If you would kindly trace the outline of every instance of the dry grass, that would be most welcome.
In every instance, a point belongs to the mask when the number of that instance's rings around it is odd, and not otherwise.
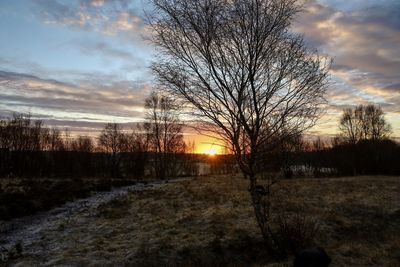
[[[58,228],[43,232],[43,237],[41,241],[24,249],[24,256],[12,264],[27,265],[43,264],[56,265],[86,265],[178,266],[290,266],[291,258],[280,262],[269,258],[262,244],[258,228],[255,221],[247,190],[247,181],[239,177],[221,177],[201,177],[153,190],[132,193],[126,197],[118,199],[98,208],[95,213],[76,216]],[[356,177],[354,178],[283,180],[275,186],[274,196],[276,207],[286,214],[305,215],[319,225],[320,233],[315,239],[316,244],[325,248],[333,261],[331,266],[400,266],[400,177]]]

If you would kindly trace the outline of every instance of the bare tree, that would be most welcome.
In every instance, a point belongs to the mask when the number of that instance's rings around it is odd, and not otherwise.
[[[137,128],[132,130],[131,137],[132,142],[129,142],[132,144],[133,142],[133,149],[129,150],[130,151],[135,151],[146,152],[147,154],[149,147],[149,136],[146,132],[142,125],[139,125],[136,127]]]
[[[149,138],[148,134],[141,125],[137,125],[131,132],[124,133],[122,140],[121,148],[124,153],[122,153],[122,169],[124,173],[125,177],[136,178],[134,179],[141,178],[145,175],[145,171],[148,164],[148,154]]]
[[[106,152],[112,153],[114,155],[121,151],[121,143],[122,133],[122,129],[120,125],[116,123],[107,123],[101,133],[99,137],[99,141],[98,142],[100,147]]]
[[[8,149],[12,151],[40,151],[46,147],[47,138],[49,134],[49,129],[44,127],[43,121],[39,120],[32,120],[30,115],[20,114],[14,113],[12,117],[5,120],[0,121],[0,147]]]
[[[149,151],[154,153],[153,162],[153,167],[156,177],[162,179],[177,174],[179,167],[177,160],[176,155],[185,151],[185,145],[182,132],[182,124],[179,118],[178,109],[176,103],[172,98],[154,92],[145,100],[146,116],[147,123],[143,125],[148,134],[149,140]]]
[[[119,169],[119,160],[118,153],[121,152],[121,148],[123,143],[124,136],[122,132],[122,129],[120,125],[116,123],[108,123],[102,131],[99,137],[98,143],[100,148],[101,148],[106,152],[111,154],[111,171],[113,176],[120,176]]]
[[[72,139],[71,146],[72,151],[90,153],[94,151],[94,146],[92,138],[88,136],[78,136],[78,137],[73,140]]]
[[[195,142],[194,141],[190,141],[186,144],[186,148],[185,155],[183,161],[183,168],[185,175],[192,176],[197,176],[199,173],[199,168],[197,163],[198,159],[197,155],[195,154],[196,146]]]
[[[352,109],[345,109],[340,119],[339,129],[341,133],[341,138],[346,142],[351,144],[355,144],[360,140],[362,139],[362,131],[360,123],[360,121],[356,118],[355,113],[357,113],[357,110],[353,111]]]
[[[49,130],[49,133],[47,137],[47,146],[46,150],[53,151],[62,151],[66,150],[66,146],[65,146],[63,138],[62,138],[60,130],[55,128],[53,128]]]
[[[271,184],[261,185],[257,166],[265,148],[272,148],[281,140],[298,134],[314,125],[319,113],[318,107],[324,102],[323,96],[326,89],[330,59],[319,56],[317,52],[306,49],[302,36],[289,32],[289,27],[296,14],[301,11],[301,7],[296,0],[151,0],[155,8],[154,16],[150,21],[153,32],[153,40],[159,51],[158,61],[152,67],[161,85],[165,86],[174,96],[184,100],[191,112],[201,123],[202,128],[216,134],[231,147],[241,171],[249,178],[249,189],[257,221],[264,237],[272,247],[274,238],[271,233],[270,224],[268,193]]]
[[[317,137],[316,139],[312,141],[310,149],[313,151],[321,151],[328,148],[329,147],[329,143],[328,143],[322,139],[320,138],[322,137]]]
[[[371,104],[364,107],[365,118],[364,120],[364,134],[367,139],[374,140],[380,140],[386,138],[390,135],[391,131],[391,126],[384,117],[384,113],[380,107]]]
[[[363,140],[381,140],[388,137],[391,131],[391,127],[389,123],[385,120],[383,111],[380,107],[370,104],[365,106],[363,105],[358,106],[353,109],[345,109],[340,119],[339,127],[340,133],[339,137],[343,143],[356,144]]]

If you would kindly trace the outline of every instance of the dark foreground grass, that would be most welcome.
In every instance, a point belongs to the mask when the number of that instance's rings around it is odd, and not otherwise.
[[[152,190],[132,193],[99,207],[95,213],[76,216],[58,229],[44,232],[42,240],[30,246],[24,255],[10,263],[25,265],[41,264],[83,266],[89,265],[100,266],[104,265],[125,266],[291,266],[293,255],[286,259],[278,259],[268,255],[262,241],[254,217],[247,190],[247,181],[239,177],[202,177]],[[276,209],[287,218],[304,218],[318,225],[319,230],[313,241],[314,245],[323,246],[332,258],[332,266],[400,266],[400,177],[355,177],[351,178],[284,180],[275,185],[273,197]]]

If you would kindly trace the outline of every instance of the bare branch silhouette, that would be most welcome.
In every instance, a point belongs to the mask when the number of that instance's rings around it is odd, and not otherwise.
[[[216,0],[152,0],[157,15],[152,19],[153,40],[159,51],[158,60],[152,67],[160,83],[176,97],[184,100],[204,129],[217,135],[230,145],[242,172],[250,178],[249,188],[257,220],[265,239],[270,241],[271,237],[267,215],[262,208],[263,199],[256,189],[258,185],[257,163],[263,155],[263,150],[286,137],[296,135],[314,125],[319,114],[319,106],[324,103],[324,93],[326,89],[330,60],[317,54],[317,52],[306,49],[302,36],[291,33],[289,27],[297,13],[301,11],[301,7],[296,0],[245,0],[226,1]]]

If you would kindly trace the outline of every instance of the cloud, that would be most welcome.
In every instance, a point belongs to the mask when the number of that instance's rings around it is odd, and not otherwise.
[[[138,61],[138,58],[130,52],[126,50],[113,47],[107,43],[99,41],[98,42],[82,41],[84,40],[79,41],[75,40],[71,43],[78,46],[82,53],[86,55],[100,55],[100,56],[112,59],[118,59],[131,62],[134,61]]]
[[[140,35],[144,33],[145,24],[141,16],[141,12],[137,6],[137,1],[125,0],[114,0],[110,1],[102,0],[74,0],[66,2],[62,2],[58,0],[35,0],[36,7],[34,10],[38,17],[47,24],[60,24],[66,26],[89,31],[96,31],[108,35],[125,34],[138,40]]]
[[[91,2],[90,0],[90,5],[94,6],[95,7],[99,7],[103,6],[105,1],[103,0],[92,0]]]
[[[300,18],[295,26],[295,30],[306,34],[306,39],[310,44],[335,57],[335,65],[345,66],[352,69],[356,68],[362,70],[387,74],[397,74],[400,67],[400,51],[397,46],[400,41],[400,18],[398,15],[400,12],[400,2],[395,2],[391,5],[376,6],[357,10],[350,12],[345,12],[326,6],[320,4],[315,0],[309,2],[304,16]]]
[[[133,123],[141,120],[143,116],[143,103],[150,90],[150,86],[146,83],[136,82],[125,80],[110,79],[106,82],[101,78],[96,75],[83,75],[73,83],[43,78],[37,76],[24,73],[13,72],[0,70],[0,97],[3,101],[0,104],[0,117],[9,116],[11,111],[28,112],[32,113],[34,118],[40,118],[47,114],[47,119],[62,121],[70,124],[75,121],[80,121],[85,124],[90,125],[90,123],[101,124],[113,121],[123,123]]]
[[[359,104],[373,103],[381,105],[395,124],[400,120],[400,50],[398,46],[400,40],[400,2],[396,0],[357,0],[353,1],[337,0],[308,0],[306,7],[306,12],[300,16],[294,26],[294,30],[304,34],[307,45],[317,48],[320,52],[333,56],[334,62],[331,71],[333,82],[327,94],[329,105],[326,110],[328,114],[320,121],[336,121],[334,115],[338,116],[344,107],[353,107]],[[321,132],[335,131],[333,125],[329,126],[318,127]]]
[[[400,83],[396,83],[398,84],[391,84],[383,88],[386,90],[396,92],[400,92]]]

